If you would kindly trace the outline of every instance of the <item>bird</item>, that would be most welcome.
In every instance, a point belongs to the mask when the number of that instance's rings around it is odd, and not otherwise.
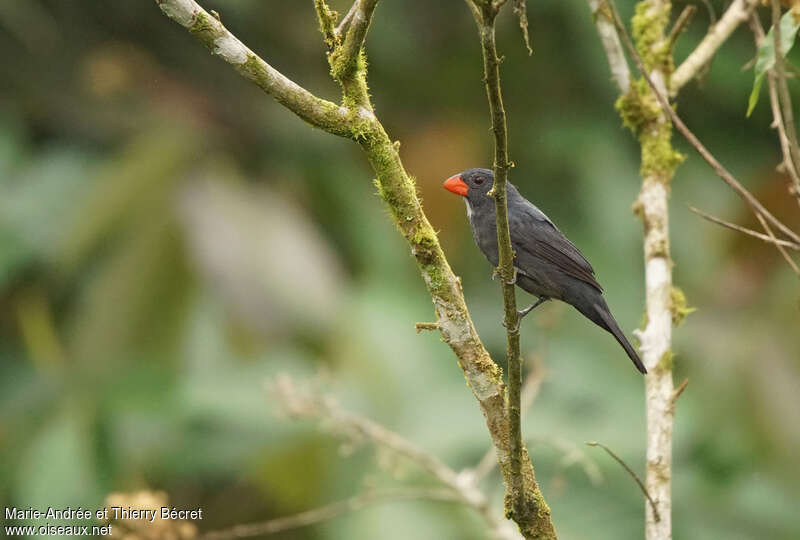
[[[596,279],[593,267],[579,250],[538,207],[523,197],[514,185],[507,181],[507,202],[509,229],[514,256],[515,284],[538,299],[532,306],[518,312],[520,319],[548,300],[556,299],[571,305],[587,318],[613,335],[625,351],[639,372],[646,375],[647,371],[636,351],[620,329],[603,296],[603,289]],[[452,176],[442,184],[445,189],[464,198],[467,214],[475,241],[480,250],[494,267],[498,266],[499,258],[494,199],[489,194],[494,182],[493,170],[482,168],[472,168]]]

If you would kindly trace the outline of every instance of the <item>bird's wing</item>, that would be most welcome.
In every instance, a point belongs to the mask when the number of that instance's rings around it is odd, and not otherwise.
[[[509,216],[512,235],[512,243],[516,253],[517,265],[524,272],[526,267],[540,265],[543,260],[553,265],[566,274],[589,284],[602,293],[603,289],[594,276],[594,269],[578,249],[552,222],[549,218],[531,203],[527,202],[521,210],[514,212]]]

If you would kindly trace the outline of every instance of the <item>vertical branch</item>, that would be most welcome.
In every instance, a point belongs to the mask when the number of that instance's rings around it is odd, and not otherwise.
[[[647,84],[640,84],[634,93],[642,106],[637,133],[641,147],[641,161],[642,187],[634,207],[644,226],[644,245],[647,324],[639,334],[643,361],[649,372],[645,379],[646,435],[646,486],[658,508],[658,515],[650,505],[646,505],[645,536],[646,540],[667,540],[671,538],[671,475],[674,408],[671,399],[673,391],[671,342],[672,336],[672,265],[670,247],[668,203],[669,183],[683,157],[671,147],[672,126]],[[671,2],[663,0],[645,0],[637,4],[633,24],[636,50],[644,61],[644,67],[662,95],[666,95],[668,82],[673,68],[672,52],[665,42],[665,31],[671,9]]]
[[[674,410],[671,400],[673,391],[671,342],[672,332],[671,294],[672,290],[672,262],[670,254],[668,199],[670,181],[681,158],[671,147],[671,124],[659,107],[655,107],[658,112],[641,128],[639,135],[642,163],[642,187],[634,207],[644,225],[644,245],[647,324],[640,334],[642,359],[650,374],[645,378],[646,436],[646,486],[659,510],[658,515],[652,506],[646,506],[645,538],[649,540],[666,540],[671,538],[671,475]],[[650,74],[662,94],[666,95],[666,82],[670,77],[671,58],[664,58],[660,65],[652,67]],[[651,28],[661,41],[670,8],[669,2],[654,0],[646,12],[660,11],[665,15],[660,21],[653,20]],[[637,45],[640,55],[651,54],[656,43],[649,44],[639,38]],[[644,86],[648,99],[653,99],[651,90]]]
[[[655,503],[646,507],[645,534],[647,540],[671,540],[671,471],[674,412],[671,345],[673,314],[678,308],[678,295],[673,293],[668,213],[669,184],[683,156],[672,148],[672,124],[654,92],[666,95],[674,65],[671,45],[665,33],[671,9],[669,0],[643,0],[638,3],[632,22],[635,46],[630,42],[611,0],[607,1],[614,23],[645,78],[632,83],[616,104],[624,123],[638,137],[641,148],[641,165],[642,187],[633,209],[643,222],[646,296],[646,326],[638,333],[644,363],[650,373],[645,378],[646,435],[646,486]]]
[[[593,17],[597,31],[606,54],[612,76],[620,92],[625,95],[628,91],[630,84],[630,70],[613,20],[613,16],[604,0],[587,0]]]
[[[512,481],[506,494],[511,496],[507,504],[515,516],[521,512],[522,498],[521,456],[522,448],[520,398],[521,380],[519,318],[516,306],[514,256],[511,244],[507,206],[507,179],[509,164],[507,146],[507,124],[500,83],[499,67],[500,61],[497,54],[494,23],[499,9],[488,1],[479,6],[480,20],[476,17],[482,48],[485,84],[489,105],[494,141],[494,183],[489,195],[494,198],[499,254],[499,260],[496,272],[500,279],[504,308],[504,323],[507,329],[507,346],[506,355],[508,375],[509,397],[508,407],[510,436]]]
[[[506,514],[518,523],[525,538],[555,538],[556,534],[550,516],[550,512],[539,490],[532,465],[523,470],[523,464],[527,465],[531,463],[522,441],[521,426],[521,370],[519,316],[516,306],[514,256],[510,236],[507,205],[507,177],[511,164],[508,159],[506,114],[503,103],[500,81],[500,59],[497,54],[495,34],[495,19],[503,3],[490,0],[466,0],[471,8],[477,25],[482,48],[485,83],[494,137],[494,182],[490,195],[494,198],[499,255],[498,266],[496,272],[500,279],[504,306],[504,324],[507,329],[508,412],[510,451],[510,477],[506,475]]]

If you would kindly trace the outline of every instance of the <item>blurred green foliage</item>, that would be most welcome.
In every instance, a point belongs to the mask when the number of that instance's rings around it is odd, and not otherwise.
[[[156,488],[169,492],[173,505],[205,507],[203,530],[283,515],[349,496],[368,483],[388,483],[398,470],[381,468],[370,447],[340,456],[337,441],[312,425],[275,417],[263,381],[281,371],[307,378],[325,368],[332,393],[346,406],[386,424],[457,468],[475,465],[490,444],[481,416],[450,351],[433,333],[414,334],[414,322],[432,319],[431,305],[411,258],[374,193],[368,166],[356,146],[305,126],[208,53],[149,2],[4,2],[0,11],[0,410],[0,506],[98,505],[110,491]],[[773,248],[702,221],[687,210],[687,202],[740,224],[753,225],[746,208],[679,139],[675,141],[690,158],[679,168],[672,189],[671,225],[675,278],[696,310],[675,333],[676,378],[692,380],[678,403],[675,437],[674,522],[676,538],[787,539],[800,537],[796,506],[800,496],[800,357],[797,280]],[[509,9],[501,18],[499,31],[514,183],[552,217],[591,260],[618,320],[629,333],[642,319],[643,283],[640,225],[629,210],[638,190],[638,148],[613,110],[615,91],[585,3],[550,0],[529,3],[535,55],[529,59]],[[489,267],[472,243],[461,202],[439,188],[444,177],[469,167],[489,165],[491,143],[475,28],[463,2],[380,3],[368,40],[371,90],[378,112],[400,149],[464,290],[481,335],[497,359],[504,349],[500,296]],[[543,356],[549,373],[535,405],[523,421],[541,483],[563,538],[640,538],[645,501],[625,473],[598,450],[584,449],[603,474],[599,484],[564,456],[564,449],[599,439],[640,471],[644,461],[642,381],[613,341],[564,305],[549,304],[523,325],[523,350]],[[744,118],[752,78],[739,70],[755,53],[750,34],[741,28],[714,61],[708,77],[683,91],[678,112],[716,154],[770,209],[797,229],[800,219],[782,178],[774,171],[779,149],[766,106]],[[335,99],[311,2],[207,2],[247,45],[289,76],[318,94]],[[407,502],[375,507],[311,528],[284,533],[281,538],[485,538],[480,520],[467,509],[439,503]],[[706,30],[708,19],[700,14],[680,41],[676,57],[683,58]],[[499,505],[503,487],[496,473],[484,484]],[[630,18],[633,2],[619,2],[623,15]]]

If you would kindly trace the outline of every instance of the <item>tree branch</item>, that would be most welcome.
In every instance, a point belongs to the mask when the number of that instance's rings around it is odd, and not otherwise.
[[[341,79],[344,89],[343,106],[337,106],[319,99],[287,79],[252,53],[192,0],[156,0],[164,13],[178,22],[209,47],[218,47],[223,58],[233,57],[231,63],[246,77],[255,81],[282,104],[314,125],[336,134],[350,137],[361,146],[376,176],[376,186],[396,225],[408,244],[431,297],[442,337],[457,357],[469,387],[478,402],[496,450],[502,473],[507,484],[511,483],[509,423],[506,413],[506,395],[501,371],[491,358],[480,340],[467,308],[459,280],[453,273],[417,196],[415,184],[404,168],[397,149],[373,112],[366,89],[366,63],[357,61],[354,77]],[[528,530],[528,538],[540,538],[536,524],[544,521],[552,529],[549,512],[536,484],[529,458],[524,452],[522,467],[526,495],[536,500],[539,513],[521,526]],[[360,23],[353,21],[348,31],[352,44],[360,44],[368,26],[367,13],[372,14],[376,1],[364,0],[359,4],[364,14]],[[241,63],[242,51],[247,51],[245,61]],[[310,111],[304,106],[308,102],[313,105]],[[364,30],[354,29],[359,24]],[[232,50],[240,53],[231,55]]]
[[[770,69],[770,95],[772,103],[772,93],[777,93],[777,101],[780,105],[780,123],[789,151],[786,160],[790,166],[790,176],[795,182],[795,195],[800,200],[800,182],[797,171],[800,166],[800,148],[798,144],[793,109],[786,78],[786,60],[781,51],[781,8],[777,0],[773,0],[771,4],[771,10],[773,26],[773,35],[775,51],[775,62],[774,67]]]
[[[761,215],[757,214],[756,216],[764,229],[780,253],[798,277],[800,277],[800,269],[788,254],[783,246],[779,243],[778,243],[772,230]]]
[[[330,51],[335,50],[341,43],[338,35],[334,27],[336,21],[337,13],[331,10],[328,6],[325,0],[314,0],[314,5],[320,25],[320,30],[324,37],[324,40]]]
[[[271,392],[290,415],[295,418],[308,418],[322,421],[327,428],[352,439],[359,440],[366,439],[403,457],[420,467],[446,486],[457,496],[457,500],[473,508],[481,515],[496,538],[508,540],[516,540],[516,535],[507,527],[507,523],[494,513],[487,498],[477,485],[442,462],[435,456],[425,451],[398,434],[371,420],[343,410],[329,397],[322,395],[318,388],[302,389],[297,387],[290,377],[281,374],[270,386]]]
[[[783,160],[779,166],[789,175],[791,181],[790,194],[794,196],[800,205],[800,174],[797,167],[800,163],[795,161],[793,156],[797,150],[791,143],[783,117],[777,89],[777,77],[774,66],[766,72],[768,84],[771,110],[773,117],[772,127],[777,130]],[[760,49],[766,36],[758,18],[753,13],[748,21],[755,38],[756,52]],[[791,66],[784,58],[784,66]],[[754,64],[757,57],[753,59]]]
[[[333,76],[339,80],[346,80],[353,77],[358,72],[365,71],[359,68],[358,64],[368,29],[378,0],[357,0],[357,6],[353,13],[345,39],[338,57],[333,58],[331,63]],[[366,102],[366,94],[358,97]]]
[[[513,5],[513,11],[519,21],[519,25],[523,36],[523,40],[529,55],[533,54],[529,33],[529,25],[527,15],[527,5],[526,0],[514,0]]]
[[[392,489],[373,490],[351,497],[347,499],[296,514],[258,523],[237,525],[224,530],[208,532],[199,536],[199,540],[230,540],[275,534],[284,531],[303,527],[330,520],[339,516],[365,508],[372,505],[399,501],[424,499],[448,502],[461,502],[460,497],[449,489],[396,488]]]
[[[532,365],[524,382],[521,392],[521,411],[527,411],[537,397],[546,373],[540,354],[533,354],[530,359]],[[492,471],[497,464],[497,457],[494,448],[490,447],[476,466],[471,471],[477,483]]]
[[[767,76],[771,109],[773,116],[773,126],[777,131],[783,159],[782,164],[792,181],[793,187],[795,185],[794,194],[800,201],[800,176],[792,158],[792,151],[790,142],[783,119],[777,91],[777,83],[774,68],[767,70]],[[754,35],[754,39],[757,53],[766,37],[760,21],[753,13],[748,21]],[[756,56],[753,61],[755,64]]]
[[[723,181],[727,184],[750,206],[754,214],[760,214],[794,242],[800,243],[800,237],[776,218],[716,159],[685,124],[673,109],[663,91],[659,90],[658,86],[648,74],[642,58],[636,51],[618,17],[615,12],[615,23],[626,47],[632,55],[641,74],[652,90],[662,109],[669,117],[674,125],[712,168]],[[613,5],[609,0],[609,5]]]
[[[348,12],[338,25],[335,30],[336,35],[340,36],[344,31],[352,20],[354,16],[357,9],[359,8],[360,0],[355,0],[351,6]]]
[[[780,239],[775,239],[769,236],[721,219],[710,214],[704,212],[691,205],[688,207],[692,212],[709,221],[717,224],[729,229],[760,239],[766,242],[786,247],[800,252],[800,244],[795,243]]]
[[[601,448],[619,464],[623,467],[628,474],[632,477],[642,492],[649,503],[654,515],[656,521],[660,521],[661,519],[655,503],[644,484],[636,473],[618,456],[608,447],[601,443],[594,441],[585,443],[589,446]]]
[[[508,160],[506,115],[503,102],[499,70],[500,60],[497,54],[495,34],[495,21],[501,4],[485,0],[481,2],[476,1],[473,12],[482,47],[485,83],[494,137],[494,183],[489,193],[494,199],[499,257],[496,273],[500,278],[504,308],[504,324],[507,330],[508,406],[510,450],[510,475],[506,477],[506,514],[519,524],[521,531],[526,538],[556,538],[555,530],[550,517],[550,511],[540,492],[532,465],[523,478],[523,453],[528,456],[522,440],[521,427],[521,367],[519,326],[520,322],[516,304],[515,289],[516,274],[508,220],[507,195],[507,177],[511,164]]]
[[[627,94],[630,84],[630,69],[617,32],[613,23],[612,17],[604,0],[587,0],[602,44],[605,50],[612,76],[618,88],[622,94]]]
[[[671,76],[669,90],[673,96],[701,70],[710,60],[719,48],[742,22],[745,22],[758,3],[758,0],[734,0],[717,23],[712,25],[707,34],[694,50],[680,65]]]
[[[683,10],[674,24],[667,38],[667,46],[671,49],[674,47],[678,39],[681,34],[691,22],[696,12],[696,6],[690,4],[690,5],[685,6]]]
[[[241,75],[250,80],[271,96],[279,103],[313,126],[339,136],[352,137],[352,131],[344,109],[333,103],[317,97],[291,80],[275,69],[254,53],[225,28],[219,20],[207,12],[193,0],[155,0],[163,13],[185,28],[214,54],[233,66]]]
[[[670,404],[673,391],[671,348],[673,312],[672,291],[672,264],[670,247],[668,200],[669,186],[676,168],[684,158],[672,147],[672,124],[669,117],[661,108],[655,96],[665,92],[673,67],[672,51],[666,31],[672,4],[665,0],[644,0],[637,3],[633,22],[636,44],[630,42],[612,0],[604,0],[611,21],[636,64],[652,84],[631,83],[628,91],[622,94],[616,104],[624,123],[637,136],[641,149],[641,166],[642,186],[633,208],[642,220],[644,233],[646,324],[644,329],[635,333],[641,342],[642,359],[649,372],[645,378],[646,445],[646,489],[656,503],[646,506],[645,523],[645,539],[650,540],[666,540],[671,538],[671,474],[674,409]]]

